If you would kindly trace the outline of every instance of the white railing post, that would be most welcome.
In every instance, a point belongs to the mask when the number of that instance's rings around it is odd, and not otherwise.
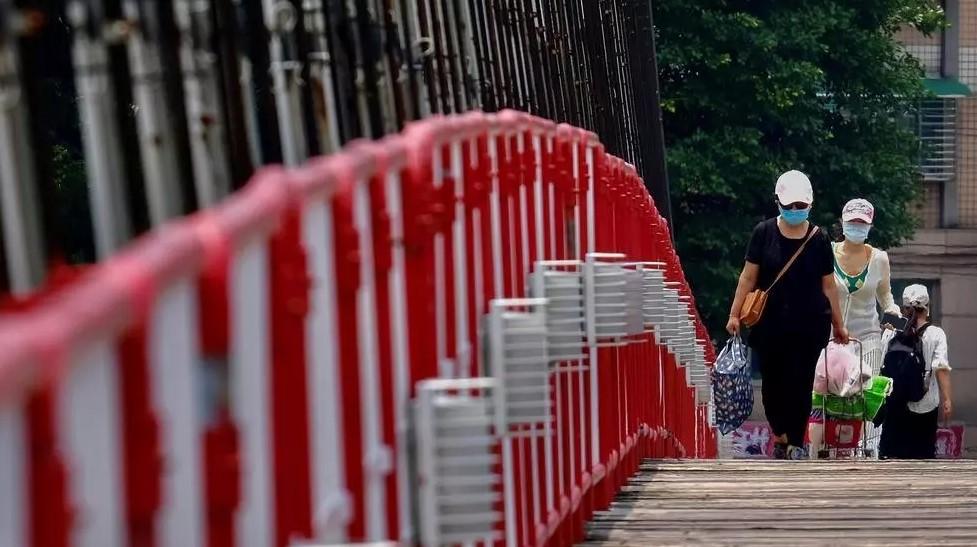
[[[391,252],[391,266],[387,281],[390,296],[391,332],[394,373],[394,415],[397,450],[396,457],[397,488],[398,496],[400,541],[409,542],[414,539],[412,511],[412,501],[408,452],[409,441],[410,365],[408,361],[409,351],[407,336],[407,301],[405,277],[404,221],[402,207],[402,183],[400,165],[390,165],[384,179],[387,213],[390,223],[390,239],[393,245]]]
[[[162,503],[158,517],[159,529],[157,534],[159,545],[169,547],[205,545],[204,509],[202,484],[201,415],[199,407],[200,380],[197,303],[194,280],[182,279],[161,294],[153,311],[148,341],[153,398],[161,425],[161,444],[165,463],[162,481]]]
[[[313,517],[315,537],[322,541],[339,543],[346,540],[346,526],[351,516],[344,472],[346,464],[342,447],[342,392],[339,379],[338,335],[335,284],[330,281],[335,270],[332,209],[331,201],[322,196],[306,196],[308,203],[302,213],[303,239],[308,255],[309,270],[312,280],[310,298],[310,311],[306,325],[306,342],[308,346],[308,399],[310,411],[313,489]]]
[[[371,211],[368,180],[358,179],[353,182],[353,221],[359,237],[358,245],[360,256],[359,286],[356,299],[360,379],[360,397],[363,420],[363,449],[364,465],[367,539],[374,542],[386,538],[385,498],[385,477],[390,471],[391,465],[389,449],[382,442],[382,419],[377,337],[375,281]]]
[[[4,493],[0,498],[0,545],[7,546],[28,545],[29,502],[27,428],[24,401],[19,397],[12,397],[0,403],[0,459],[3,463],[0,467],[0,492]]]
[[[274,545],[275,530],[272,440],[271,434],[270,365],[270,337],[268,249],[266,240],[258,239],[249,242],[237,251],[230,268],[230,306],[232,413],[240,428],[242,454],[248,470],[242,474],[241,501],[237,514],[236,536],[242,545],[249,547],[263,547]]]
[[[468,289],[466,232],[465,197],[465,179],[464,175],[462,147],[470,144],[466,141],[453,141],[450,145],[450,163],[449,167],[454,186],[452,190],[454,201],[452,208],[453,219],[452,224],[453,264],[453,285],[455,305],[455,327],[456,367],[458,377],[466,377],[470,374],[471,360],[471,348],[468,321]]]
[[[126,544],[126,536],[123,480],[121,408],[119,402],[119,382],[116,350],[111,340],[89,340],[85,346],[69,352],[65,378],[60,383],[56,400],[59,441],[64,448],[67,464],[71,474],[69,498],[76,512],[75,523],[69,534],[72,544],[84,547],[120,547]]]

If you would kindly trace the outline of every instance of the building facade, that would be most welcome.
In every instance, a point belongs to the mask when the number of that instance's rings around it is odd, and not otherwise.
[[[921,224],[913,240],[899,248],[890,249],[894,293],[899,299],[903,287],[910,283],[922,283],[930,288],[934,317],[947,331],[954,389],[954,420],[964,422],[967,427],[964,439],[969,457],[977,457],[977,98],[971,90],[977,90],[977,0],[945,0],[943,4],[949,25],[943,32],[927,37],[910,30],[901,31],[896,39],[923,64],[926,75],[926,85],[934,96],[921,104],[917,127],[922,144],[919,163],[921,179],[924,189],[917,211]]]

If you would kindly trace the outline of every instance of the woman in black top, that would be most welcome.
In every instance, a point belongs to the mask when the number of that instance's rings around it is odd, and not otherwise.
[[[793,264],[771,290],[761,319],[751,330],[749,342],[757,357],[762,379],[762,396],[765,412],[775,439],[775,458],[803,459],[807,457],[803,448],[804,436],[811,407],[811,395],[817,359],[829,338],[833,323],[836,341],[848,343],[848,333],[842,321],[833,271],[833,257],[828,234],[819,229]],[[756,288],[767,290],[780,271],[816,227],[807,220],[813,201],[813,193],[809,179],[798,171],[788,171],[778,179],[775,190],[780,216],[761,222],[753,231],[731,309],[727,329],[731,334],[740,332],[739,315],[746,296]]]

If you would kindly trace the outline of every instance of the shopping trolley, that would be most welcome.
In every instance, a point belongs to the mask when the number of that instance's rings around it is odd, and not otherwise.
[[[818,459],[870,459],[875,457],[875,450],[868,448],[865,423],[872,420],[878,412],[891,389],[891,379],[879,376],[871,376],[871,370],[867,375],[862,342],[853,338],[851,342],[858,346],[857,354],[859,374],[855,392],[845,396],[831,394],[827,389],[825,393],[812,392],[812,406],[815,410],[809,420],[808,439],[811,454],[816,455]],[[827,365],[828,344],[824,349],[824,358]]]

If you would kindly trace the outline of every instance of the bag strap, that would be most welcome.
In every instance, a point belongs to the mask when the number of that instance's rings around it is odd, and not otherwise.
[[[813,228],[804,241],[798,249],[780,271],[774,280],[766,290],[769,292],[777,283],[793,264],[803,251],[808,243],[819,230],[819,226],[814,226]]]
[[[932,369],[926,362],[925,355],[923,352],[923,334],[932,323],[927,322],[915,330],[916,340],[914,346],[914,352],[918,352],[920,357],[924,362],[924,377],[928,377]]]

